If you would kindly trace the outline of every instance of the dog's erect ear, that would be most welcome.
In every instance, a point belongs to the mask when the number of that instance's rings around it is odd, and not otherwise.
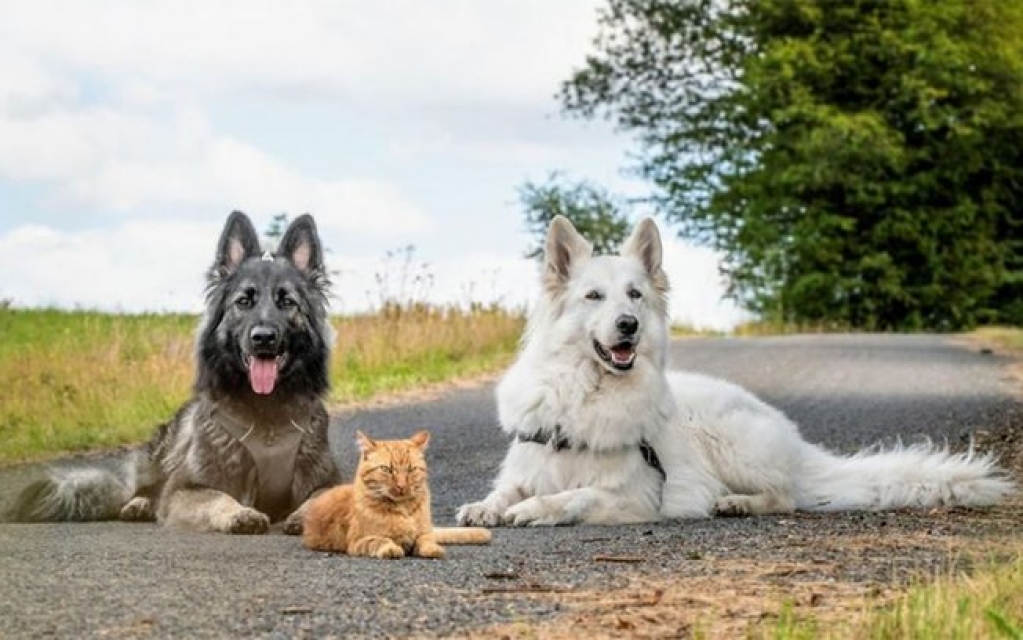
[[[662,265],[663,251],[659,231],[652,219],[646,218],[638,224],[631,235],[622,246],[621,255],[637,259],[644,267],[648,274],[655,275],[661,271]]]
[[[225,277],[234,273],[245,260],[260,254],[259,238],[249,218],[243,213],[239,211],[234,211],[229,216],[219,241],[215,262],[210,276],[217,277]]]
[[[312,215],[304,214],[296,219],[289,225],[280,242],[277,255],[286,258],[305,275],[323,272],[323,250]]]
[[[570,221],[565,217],[558,215],[552,220],[547,235],[545,247],[545,263],[544,282],[547,289],[552,292],[561,289],[568,280],[574,267],[578,262],[588,259],[592,253],[592,246],[576,230]]]
[[[428,431],[423,430],[418,432],[411,437],[410,440],[415,446],[421,450],[426,450],[430,437],[430,435]]]

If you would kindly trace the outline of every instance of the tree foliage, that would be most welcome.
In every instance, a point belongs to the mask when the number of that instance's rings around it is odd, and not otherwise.
[[[595,51],[562,87],[561,100],[569,114],[608,117],[642,141],[641,172],[654,184],[657,207],[688,236],[722,250],[730,295],[750,310],[785,321],[826,323],[875,329],[960,328],[982,321],[1023,322],[1023,42],[1023,3],[994,0],[610,0],[602,13]]]
[[[524,210],[527,226],[537,242],[525,254],[530,258],[539,258],[543,255],[545,239],[549,225],[555,216],[562,215],[568,218],[582,235],[592,243],[595,254],[607,254],[616,252],[629,233],[630,224],[626,213],[627,205],[623,200],[587,181],[570,182],[555,172],[543,183],[526,182],[519,189],[519,197]]]

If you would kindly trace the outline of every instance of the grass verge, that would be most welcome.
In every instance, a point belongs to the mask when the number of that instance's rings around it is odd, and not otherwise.
[[[1023,328],[1008,327],[1000,326],[993,326],[980,328],[968,335],[982,342],[994,344],[1021,354],[1023,354]]]
[[[826,624],[815,618],[797,618],[789,605],[784,608],[773,633],[764,634],[779,640],[796,640],[826,638],[838,640],[855,639],[874,639],[937,640],[942,639],[983,640],[1004,638],[1023,639],[1023,558],[1018,557],[1005,565],[993,565],[972,573],[948,574],[926,584],[919,584],[885,602],[866,600],[861,614],[848,621]]]
[[[0,463],[41,458],[59,453],[109,447],[144,440],[156,424],[167,419],[188,397],[194,374],[193,338],[198,319],[189,315],[118,315],[75,311],[0,309],[0,443]],[[522,317],[499,310],[476,309],[470,312],[420,306],[394,307],[375,315],[335,318],[334,323],[338,336],[331,367],[332,403],[347,403],[434,382],[497,370],[510,360],[523,326]]]

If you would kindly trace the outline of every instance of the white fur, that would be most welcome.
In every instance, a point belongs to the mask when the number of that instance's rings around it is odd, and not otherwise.
[[[631,523],[663,519],[789,512],[795,509],[815,511],[870,510],[941,505],[991,506],[1014,488],[988,455],[956,454],[928,445],[868,450],[849,457],[837,456],[803,440],[796,425],[783,414],[735,384],[705,376],[664,370],[668,346],[667,283],[662,270],[658,229],[649,220],[641,223],[618,256],[591,257],[589,247],[564,218],[553,222],[547,245],[545,294],[532,312],[520,354],[497,388],[499,422],[507,434],[551,433],[556,428],[574,443],[586,442],[586,448],[556,451],[551,444],[513,440],[490,493],[483,501],[462,506],[456,516],[461,525],[534,525]],[[616,343],[616,319],[626,313],[640,322],[634,366],[619,372],[599,358],[592,342],[610,345]],[[643,439],[654,447],[666,472],[666,479],[644,461],[637,445]],[[599,299],[586,293],[600,291]]]

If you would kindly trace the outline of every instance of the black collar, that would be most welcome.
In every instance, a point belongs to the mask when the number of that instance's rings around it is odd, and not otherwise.
[[[561,424],[554,426],[553,432],[541,429],[528,434],[519,433],[515,435],[517,441],[534,443],[543,446],[550,444],[555,452],[560,452],[566,450],[585,451],[590,447],[584,442],[574,445],[570,439],[562,433]],[[646,439],[641,439],[637,445],[645,462],[660,473],[662,479],[666,479],[666,473],[656,452]]]

